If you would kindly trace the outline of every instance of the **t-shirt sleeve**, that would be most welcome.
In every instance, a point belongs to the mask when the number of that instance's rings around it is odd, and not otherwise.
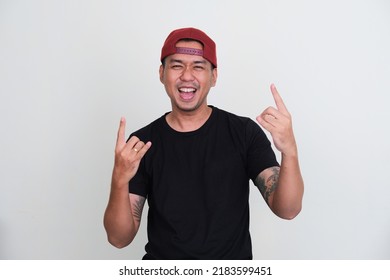
[[[246,130],[247,152],[247,165],[248,175],[250,179],[254,182],[259,173],[268,168],[279,165],[274,152],[271,146],[271,143],[268,139],[266,135],[259,125],[250,119],[247,124]]]
[[[141,161],[141,163],[137,172],[135,176],[130,180],[129,185],[129,193],[136,194],[142,196],[146,198],[147,196],[147,178],[144,173],[144,168],[141,167],[145,164],[142,164],[143,161]]]

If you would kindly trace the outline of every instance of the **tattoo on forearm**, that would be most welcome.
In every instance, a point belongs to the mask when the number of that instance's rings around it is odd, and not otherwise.
[[[132,206],[133,215],[134,219],[138,221],[138,223],[141,219],[142,212],[145,200],[146,199],[141,198],[136,200],[135,200]]]
[[[266,202],[269,203],[269,199],[270,195],[274,192],[277,187],[278,182],[279,178],[279,174],[280,168],[278,167],[272,167],[270,171],[272,172],[270,176],[269,174],[265,180],[264,176],[259,175],[256,179],[256,186],[258,187]]]

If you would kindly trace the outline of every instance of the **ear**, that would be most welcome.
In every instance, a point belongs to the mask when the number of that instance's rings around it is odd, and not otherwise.
[[[218,74],[217,68],[214,68],[212,71],[212,85],[210,86],[214,87],[216,85]]]
[[[159,74],[160,82],[164,84],[163,79],[164,71],[164,67],[161,63],[159,70]]]

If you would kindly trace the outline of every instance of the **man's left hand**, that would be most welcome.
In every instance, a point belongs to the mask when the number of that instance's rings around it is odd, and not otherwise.
[[[286,107],[274,84],[271,84],[270,88],[274,99],[275,100],[276,108],[272,107],[269,107],[265,110],[256,118],[260,125],[269,132],[270,132],[275,146],[282,154],[289,155],[297,155],[297,149],[294,135],[292,127],[292,121],[291,116]]]

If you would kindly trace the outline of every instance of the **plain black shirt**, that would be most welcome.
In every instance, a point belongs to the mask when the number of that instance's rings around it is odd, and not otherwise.
[[[133,134],[145,142],[152,141],[152,146],[142,160],[137,175],[129,182],[129,191],[147,198],[149,208],[147,228],[148,236],[145,259],[252,259],[252,250],[249,228],[249,179],[254,180],[260,172],[267,168],[279,165],[269,141],[261,128],[251,119],[235,115],[211,106],[212,114],[202,127],[192,132],[179,132],[172,129],[167,123],[165,118],[166,114]]]

